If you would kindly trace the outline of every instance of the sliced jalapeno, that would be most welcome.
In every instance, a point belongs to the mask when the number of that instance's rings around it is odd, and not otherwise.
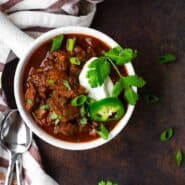
[[[90,107],[90,115],[92,120],[102,122],[118,120],[122,117],[125,112],[122,102],[117,98],[116,98],[110,97],[112,98],[106,98],[99,101],[94,102]]]

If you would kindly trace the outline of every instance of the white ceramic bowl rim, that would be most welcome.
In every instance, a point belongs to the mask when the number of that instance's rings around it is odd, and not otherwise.
[[[31,130],[39,137],[48,143],[52,145],[63,149],[74,150],[82,150],[91,149],[97,147],[106,143],[112,139],[121,132],[121,130],[125,127],[129,120],[133,112],[135,106],[129,105],[124,116],[114,128],[111,132],[108,140],[105,140],[101,138],[96,139],[91,141],[85,142],[74,143],[61,140],[58,139],[53,137],[48,134],[37,125],[31,116],[25,109],[23,101],[22,86],[23,75],[27,62],[34,51],[42,44],[48,40],[53,38],[58,35],[63,34],[68,34],[72,33],[77,34],[82,34],[92,36],[108,44],[109,46],[114,47],[118,45],[118,43],[111,38],[105,34],[101,32],[91,28],[82,27],[78,27],[74,26],[76,27],[66,27],[55,29],[44,34],[39,37],[30,45],[25,54],[20,61],[17,67],[14,80],[14,90],[16,102],[18,109],[19,110],[22,117]],[[131,63],[127,63],[125,66],[129,75],[133,75],[135,74],[134,69]],[[136,87],[135,90],[137,90]]]

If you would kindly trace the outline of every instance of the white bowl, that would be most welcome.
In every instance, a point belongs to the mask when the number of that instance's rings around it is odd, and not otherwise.
[[[54,137],[45,132],[44,130],[39,127],[30,114],[26,110],[24,106],[23,82],[23,77],[25,68],[30,57],[37,48],[48,40],[53,38],[58,35],[63,34],[82,34],[92,36],[102,41],[107,44],[111,47],[115,47],[119,44],[111,38],[105,34],[101,32],[94,29],[82,27],[65,27],[61,28],[55,29],[46,33],[39,37],[30,44],[24,53],[19,54],[21,58],[16,70],[14,84],[14,90],[16,102],[19,111],[22,117],[31,130],[39,137],[48,143],[52,145],[63,149],[74,150],[83,150],[95,148],[108,142],[121,132],[128,122],[133,112],[135,106],[129,105],[124,116],[117,124],[113,129],[110,134],[110,138],[107,140],[101,139],[103,138],[98,138],[94,140],[86,142],[74,143],[61,140]],[[133,64],[129,63],[125,65],[127,71],[129,75],[134,75],[135,73],[132,65]]]

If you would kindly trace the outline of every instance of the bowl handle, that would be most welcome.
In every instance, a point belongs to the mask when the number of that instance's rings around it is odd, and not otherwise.
[[[0,13],[0,41],[1,41],[5,44],[10,48],[11,48],[16,55],[20,58],[23,58],[25,55],[25,51],[26,53],[27,49],[33,41],[34,39],[32,38],[22,31],[15,25],[1,12]]]

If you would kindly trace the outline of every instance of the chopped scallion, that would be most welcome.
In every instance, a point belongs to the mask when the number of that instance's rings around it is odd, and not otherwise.
[[[147,94],[149,95],[145,95],[144,99],[146,103],[155,103],[159,102],[160,98],[156,95],[152,94]]]
[[[80,60],[76,57],[70,57],[70,62],[71,64],[80,65]]]
[[[30,105],[33,104],[33,100],[29,98],[26,100],[26,103]]]
[[[160,56],[159,61],[161,64],[170,63],[176,60],[176,56],[172,54],[168,54]]]
[[[71,87],[68,81],[67,80],[63,80],[63,83],[64,85],[67,89],[69,92],[71,89]]]
[[[55,80],[50,79],[47,81],[49,84],[53,84],[51,85],[55,84]]]
[[[160,140],[163,142],[170,140],[173,136],[174,132],[173,128],[168,128],[166,129],[162,132],[160,136]]]
[[[59,35],[61,36],[58,36],[54,38],[52,43],[51,52],[53,52],[57,50],[61,47],[64,37],[64,35]]]
[[[68,38],[67,43],[67,51],[68,51],[72,52],[75,46],[76,40],[76,38]]]
[[[179,168],[182,164],[184,159],[184,155],[181,149],[179,149],[176,153],[175,160],[176,158],[176,164]]]
[[[53,111],[50,115],[51,120],[56,120],[58,117],[58,115],[54,112]]]
[[[87,123],[87,118],[86,117],[82,117],[80,120],[80,124],[83,126],[85,126]]]
[[[87,96],[83,95],[79,95],[81,96],[78,96],[72,99],[71,104],[73,106],[81,106],[86,102],[87,98]]]
[[[42,110],[48,110],[50,108],[49,105],[50,104],[43,104],[45,105],[41,105],[40,108]]]

